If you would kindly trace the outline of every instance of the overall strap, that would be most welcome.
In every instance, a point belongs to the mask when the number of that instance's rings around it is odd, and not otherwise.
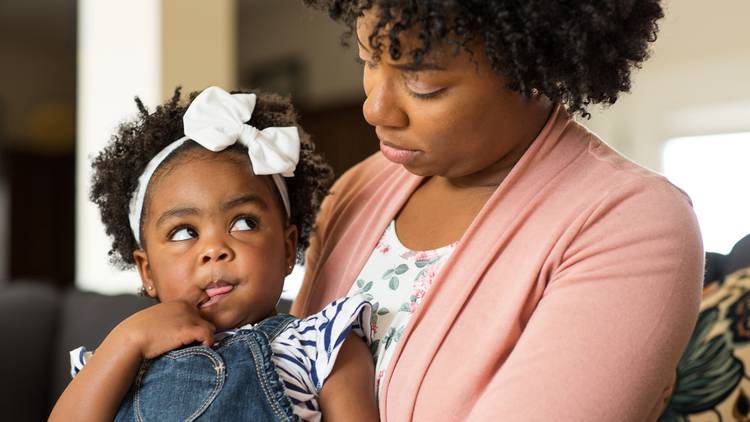
[[[284,330],[292,322],[296,320],[296,318],[287,314],[278,314],[263,320],[254,326],[253,328],[265,334],[270,342],[274,340],[276,336]]]

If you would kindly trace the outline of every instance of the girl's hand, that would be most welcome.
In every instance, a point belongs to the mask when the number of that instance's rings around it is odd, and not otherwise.
[[[153,358],[173,349],[198,341],[207,346],[212,344],[215,327],[209,322],[200,317],[197,308],[186,303],[178,302],[167,302],[158,304],[143,310],[126,319],[113,329],[96,350],[94,354],[84,367],[74,378],[58,400],[50,416],[49,421],[91,421],[112,420],[116,414],[120,404],[135,376],[141,361],[146,358]]]
[[[115,327],[108,337],[117,338],[119,343],[138,351],[142,359],[150,359],[172,350],[198,341],[208,348],[212,345],[215,326],[201,317],[197,308],[183,302],[163,302],[145,309],[134,314]]]

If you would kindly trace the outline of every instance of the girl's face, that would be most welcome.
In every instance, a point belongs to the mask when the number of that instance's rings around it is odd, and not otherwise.
[[[145,250],[135,250],[134,255],[146,293],[163,301],[182,301],[197,307],[204,318],[214,324],[218,330],[234,328],[260,320],[272,312],[281,294],[284,279],[294,261],[297,235],[296,226],[286,226],[283,207],[279,203],[273,183],[269,177],[253,175],[248,156],[235,151],[216,153],[196,148],[159,170],[149,186],[143,225]]]
[[[537,97],[529,99],[504,87],[508,81],[492,70],[481,46],[472,46],[473,56],[462,49],[456,53],[454,46],[434,44],[430,54],[419,64],[412,63],[410,51],[415,45],[416,36],[413,31],[405,31],[400,38],[403,54],[401,60],[395,61],[389,57],[387,37],[379,38],[383,42],[382,55],[375,61],[369,42],[369,36],[374,26],[375,10],[369,10],[357,23],[357,36],[360,58],[364,63],[364,89],[367,97],[363,106],[364,117],[373,126],[380,141],[380,148],[386,158],[402,165],[412,173],[425,176],[441,176],[454,179],[489,176],[512,166],[536,135],[551,111],[549,102]]]

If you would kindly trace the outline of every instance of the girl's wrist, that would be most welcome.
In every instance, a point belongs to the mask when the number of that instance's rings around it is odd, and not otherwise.
[[[109,335],[105,338],[105,342],[118,350],[132,354],[137,355],[139,359],[145,359],[145,342],[143,334],[131,327],[128,323],[128,318],[116,326]]]

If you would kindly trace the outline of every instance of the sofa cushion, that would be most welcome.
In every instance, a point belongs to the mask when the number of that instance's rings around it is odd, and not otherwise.
[[[706,253],[706,275],[699,317],[694,332],[678,365],[674,390],[667,410],[662,417],[662,421],[690,421],[725,420],[750,421],[750,235],[737,243],[727,256],[713,253]]]
[[[661,420],[668,421],[694,421],[715,420],[721,414],[720,420],[750,420],[750,267],[732,273],[723,282],[715,281],[706,285],[697,326],[677,369],[677,380],[667,413]]]
[[[44,421],[49,413],[49,381],[50,365],[49,354],[53,347],[59,303],[59,292],[48,284],[28,281],[17,281],[0,287],[0,336],[2,344],[0,348],[0,377],[3,381],[0,390],[0,414],[3,420],[16,421]]]
[[[115,326],[130,315],[156,303],[153,299],[143,297],[132,294],[111,295],[83,292],[71,288],[65,293],[61,303],[60,316],[60,323],[57,340],[52,352],[52,363],[51,396],[54,403],[71,379],[70,368],[69,351],[81,346],[94,350]]]

